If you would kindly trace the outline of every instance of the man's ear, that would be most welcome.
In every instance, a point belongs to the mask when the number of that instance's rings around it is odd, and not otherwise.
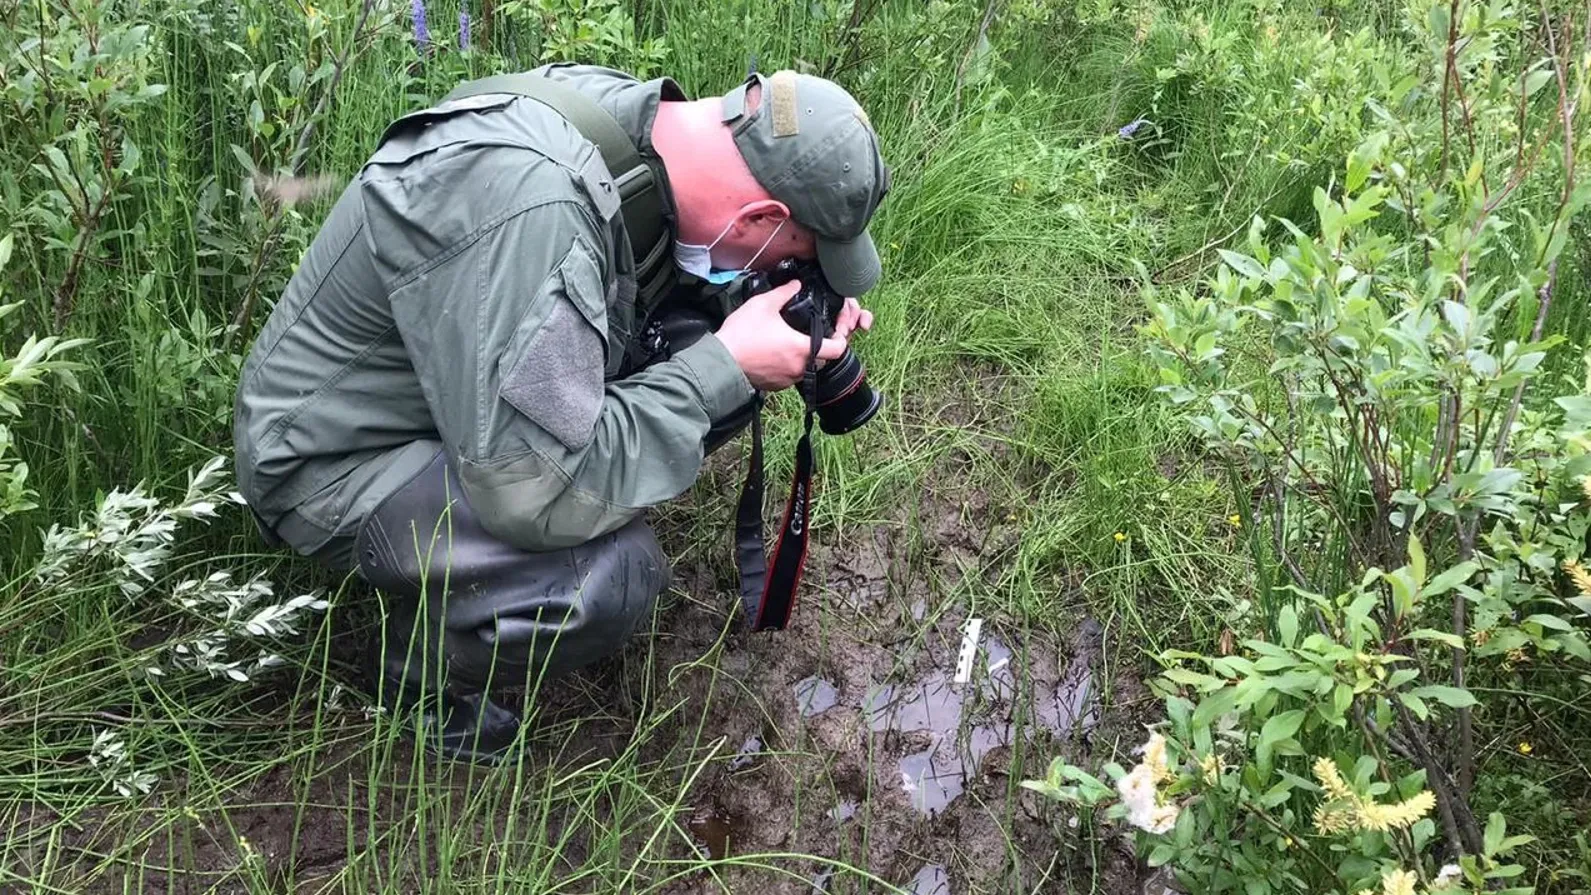
[[[737,221],[737,227],[742,233],[753,231],[760,232],[770,230],[790,218],[790,211],[785,204],[773,199],[754,201],[744,206]]]

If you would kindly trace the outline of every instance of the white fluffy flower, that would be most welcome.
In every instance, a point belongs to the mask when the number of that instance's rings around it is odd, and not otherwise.
[[[1126,811],[1128,822],[1146,831],[1159,834],[1168,832],[1174,826],[1179,810],[1174,804],[1158,805],[1154,770],[1149,764],[1139,764],[1117,782],[1117,788]]]
[[[1440,868],[1439,872],[1433,883],[1432,888],[1442,888],[1455,885],[1461,882],[1463,878],[1461,868],[1455,864],[1446,864]]]

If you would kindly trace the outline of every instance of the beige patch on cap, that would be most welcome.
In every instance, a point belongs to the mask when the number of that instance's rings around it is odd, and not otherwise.
[[[796,100],[795,77],[793,72],[779,71],[770,80],[770,105],[772,117],[772,130],[775,137],[793,136],[799,133],[799,123]]]

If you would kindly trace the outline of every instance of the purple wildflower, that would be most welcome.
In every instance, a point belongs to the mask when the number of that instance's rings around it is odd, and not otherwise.
[[[425,47],[430,39],[426,19],[426,11],[422,0],[412,0],[412,15],[414,35],[417,43],[421,48]]]
[[[1122,139],[1128,139],[1147,121],[1140,118],[1129,123],[1120,128],[1117,135]]]
[[[460,49],[464,51],[469,50],[470,44],[470,20],[467,9],[461,8],[459,16]]]

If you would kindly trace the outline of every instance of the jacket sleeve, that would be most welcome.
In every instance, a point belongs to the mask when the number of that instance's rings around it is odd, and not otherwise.
[[[616,529],[646,508],[680,495],[697,479],[703,458],[703,439],[714,422],[731,414],[755,394],[742,371],[717,337],[710,334],[677,355],[620,381],[604,382],[608,353],[624,347],[609,343],[607,303],[615,293],[608,226],[565,167],[525,152],[508,164],[500,158],[475,165],[475,181],[491,183],[490,195],[472,197],[495,212],[451,244],[430,240],[435,254],[391,282],[390,297],[394,317],[443,439],[479,520],[492,535],[525,550],[546,550],[577,544]],[[434,230],[435,222],[414,222],[384,203],[378,187],[367,198],[373,245],[380,245],[384,229]],[[428,242],[389,233],[393,244]]]

